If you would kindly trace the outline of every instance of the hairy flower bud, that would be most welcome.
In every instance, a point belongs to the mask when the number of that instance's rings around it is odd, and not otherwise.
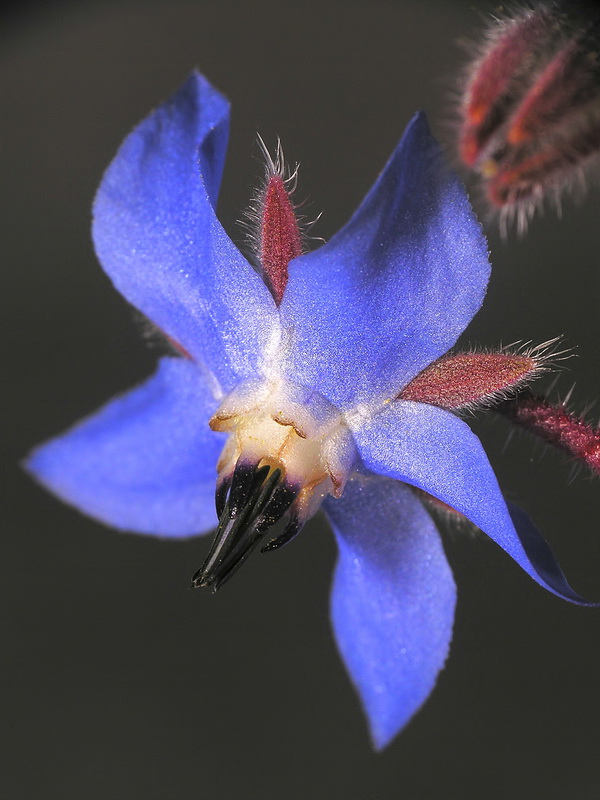
[[[516,217],[520,230],[524,228],[535,209],[548,197],[558,205],[561,191],[583,185],[584,173],[600,154],[600,12],[589,2],[547,2],[515,12],[513,16],[496,18],[468,71],[461,107],[459,153],[464,165],[480,174],[488,204],[501,213],[501,219]]]

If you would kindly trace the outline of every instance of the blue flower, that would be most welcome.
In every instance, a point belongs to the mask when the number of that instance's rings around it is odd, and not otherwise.
[[[270,162],[265,187],[258,203],[258,271],[246,260],[224,232],[214,210],[224,162],[228,131],[228,102],[202,77],[194,73],[176,94],[138,126],[125,141],[105,175],[95,201],[93,235],[99,259],[118,290],[168,337],[184,357],[164,357],[154,377],[34,452],[28,466],[45,486],[81,510],[119,529],[176,538],[205,533],[219,525],[215,542],[194,584],[218,587],[235,571],[279,519],[287,528],[262,549],[272,549],[288,541],[320,506],[329,518],[339,549],[330,611],[337,644],[366,711],[375,746],[384,747],[427,699],[449,652],[455,604],[455,584],[436,528],[421,499],[429,495],[473,521],[543,587],[575,603],[585,603],[569,586],[543,540],[522,513],[507,506],[479,440],[452,410],[516,384],[540,365],[532,354],[445,355],[482,304],[489,275],[486,244],[459,181],[444,166],[423,116],[415,116],[377,181],[347,225],[325,245],[303,255],[281,164]],[[218,518],[213,508],[216,476]]]

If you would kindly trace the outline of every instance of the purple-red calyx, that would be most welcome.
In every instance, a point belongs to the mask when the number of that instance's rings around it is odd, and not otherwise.
[[[447,355],[430,365],[412,380],[399,394],[398,399],[426,403],[454,411],[477,408],[493,404],[505,398],[507,392],[512,393],[519,387],[531,381],[545,369],[543,348],[532,348],[528,353],[492,352],[459,352]]]
[[[255,196],[248,218],[251,230],[250,241],[254,245],[255,255],[265,280],[278,306],[282,301],[288,278],[288,265],[291,260],[301,255],[303,251],[303,238],[298,216],[292,198],[296,180],[298,167],[290,174],[287,173],[281,143],[278,142],[276,157],[272,158],[262,140],[258,138],[266,160],[263,184]]]

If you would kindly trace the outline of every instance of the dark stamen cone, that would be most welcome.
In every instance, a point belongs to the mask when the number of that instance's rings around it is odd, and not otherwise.
[[[217,481],[217,485],[215,493],[215,507],[218,519],[220,519],[225,509],[225,506],[228,494],[231,484],[231,475],[226,478],[220,479]]]
[[[270,541],[261,549],[261,553],[269,552],[280,548],[287,544],[299,533],[303,526],[303,523],[297,515],[292,514],[292,516],[282,533]]]
[[[273,469],[267,465],[260,466],[240,460],[236,465],[227,497],[223,502],[223,486],[230,482],[225,481],[217,487],[217,505],[221,510],[219,524],[211,547],[205,562],[192,578],[192,587],[212,587],[214,592],[227,582],[252,553],[269,529],[279,521],[289,510],[297,496],[299,488],[289,485],[280,469]]]
[[[256,528],[258,532],[265,532],[275,525],[283,516],[295,500],[298,494],[299,488],[294,486],[283,483],[276,487],[270,499],[268,506],[256,520]]]
[[[229,514],[233,517],[237,516],[239,511],[247,507],[250,497],[254,496],[256,492],[262,485],[269,472],[269,467],[266,465],[258,469],[255,464],[240,459],[236,465],[232,479],[228,503]]]

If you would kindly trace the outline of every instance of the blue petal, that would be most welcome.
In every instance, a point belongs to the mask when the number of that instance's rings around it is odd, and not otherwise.
[[[118,290],[164,332],[181,344],[227,391],[234,385],[236,376],[254,375],[261,353],[279,322],[275,305],[263,281],[231,242],[217,219],[214,208],[223,169],[228,133],[229,103],[201,76],[194,73],[174,96],[140,124],[127,138],[103,178],[95,201],[93,235],[99,259]]]
[[[224,436],[211,431],[207,423],[217,405],[195,365],[188,360],[167,358],[161,361],[157,373],[146,382],[125,395],[114,400],[64,434],[34,451],[26,465],[39,481],[64,500],[87,514],[119,529],[163,536],[182,537],[205,532],[216,525],[214,498],[217,460],[224,443]]]
[[[499,545],[532,577],[541,585],[558,596],[580,605],[592,605],[570,587],[548,546],[523,512],[513,508],[511,516],[481,443],[465,423],[447,411],[430,405],[408,402],[395,402],[355,430],[354,436],[365,465],[376,473],[389,476],[416,486],[435,496],[464,515]]]
[[[387,166],[349,223],[326,245],[291,262],[289,280],[280,310],[284,326],[293,328],[292,345],[283,369],[298,382],[312,387],[341,407],[381,396],[393,396],[426,365],[448,351],[483,302],[490,271],[486,243],[459,180],[444,166],[439,148],[431,136],[424,115],[415,116]]]
[[[339,649],[362,700],[370,724],[373,741],[377,748],[384,748],[426,700],[446,659],[451,638],[455,603],[455,585],[437,530],[425,509],[406,486],[386,478],[358,476],[348,482],[341,500],[327,499],[325,508],[337,539],[339,551],[332,596],[332,620]]]

